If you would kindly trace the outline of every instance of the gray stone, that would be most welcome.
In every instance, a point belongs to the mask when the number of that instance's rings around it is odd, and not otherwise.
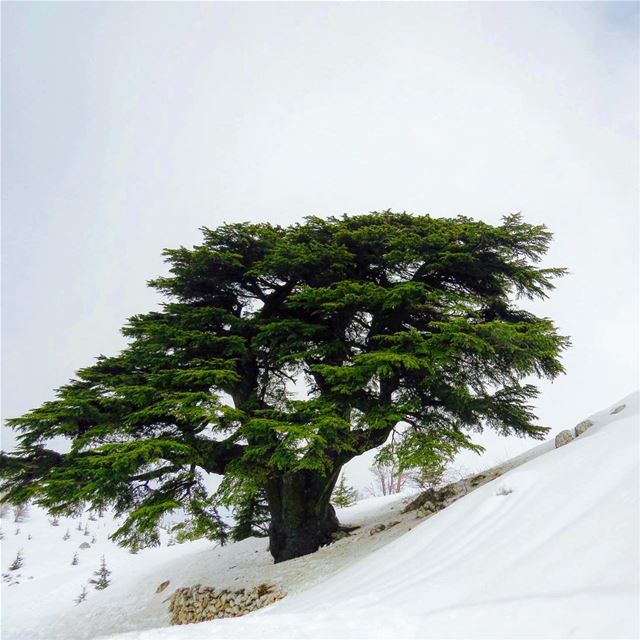
[[[610,415],[614,415],[621,412],[621,411],[625,409],[626,405],[624,404],[622,404],[613,409],[610,413]]]
[[[378,533],[386,529],[386,525],[382,523],[381,523],[371,528],[370,532],[370,536]]]
[[[160,593],[166,589],[169,586],[170,582],[169,580],[166,580],[159,585],[156,590],[156,593]]]
[[[351,537],[349,533],[343,530],[339,530],[331,534],[331,537],[333,541],[337,541],[347,537]]]
[[[411,511],[421,508],[430,498],[433,492],[425,491],[421,493],[416,497],[412,500],[402,509],[401,513],[405,514]]]
[[[595,424],[590,420],[585,420],[576,425],[574,429],[576,438],[583,433],[592,427]]]
[[[176,590],[168,600],[170,602],[171,624],[185,624],[199,622],[216,618],[224,618],[240,616],[272,603],[284,597],[285,593],[275,590],[274,585],[263,584],[251,589],[242,588],[233,592],[227,589],[217,591],[214,587],[197,585]]]
[[[570,442],[574,439],[573,433],[569,430],[563,430],[556,435],[555,440],[555,449],[565,445]]]
[[[431,502],[427,502],[416,511],[416,518],[424,518],[433,514],[438,510],[436,506]]]

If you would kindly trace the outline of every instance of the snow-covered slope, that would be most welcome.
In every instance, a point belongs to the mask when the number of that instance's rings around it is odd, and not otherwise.
[[[639,499],[639,393],[635,393],[590,418],[596,425],[571,443],[557,450],[542,444],[526,462],[476,490],[424,521],[417,520],[414,514],[398,515],[402,505],[398,498],[365,501],[342,513],[341,520],[363,525],[355,535],[311,555],[274,566],[270,563],[265,540],[248,540],[221,549],[202,542],[145,551],[113,560],[113,585],[103,592],[90,591],[87,601],[76,607],[66,594],[56,613],[48,603],[41,615],[26,613],[27,598],[56,599],[56,592],[45,594],[40,578],[3,589],[4,639],[55,638],[88,638],[112,633],[111,640],[136,640],[218,638],[638,638],[639,631],[638,587]],[[164,599],[174,588],[200,582],[216,586],[250,586],[258,581],[275,582],[290,594],[278,603],[248,616],[169,628]],[[371,524],[399,520],[399,525],[370,536]],[[155,594],[156,585],[168,578],[171,586],[163,594]],[[3,571],[12,559],[5,550],[2,561]],[[621,405],[626,407],[616,414],[610,412]]]

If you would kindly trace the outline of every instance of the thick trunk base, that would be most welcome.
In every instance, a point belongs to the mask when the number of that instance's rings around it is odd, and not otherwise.
[[[271,521],[269,531],[270,551],[276,563],[288,560],[314,552],[320,547],[332,541],[332,534],[339,530],[340,526],[333,507],[329,501],[337,477],[337,473],[328,477],[307,471],[287,475],[272,481],[267,488],[267,494],[271,515]]]

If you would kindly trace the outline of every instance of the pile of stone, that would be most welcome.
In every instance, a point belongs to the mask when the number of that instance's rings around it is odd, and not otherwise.
[[[558,433],[555,438],[555,447],[557,448],[567,444],[584,433],[591,428],[595,423],[588,419],[581,422],[572,430],[564,430]],[[624,410],[626,406],[625,403],[617,406],[610,411],[610,415],[615,415]]]
[[[198,585],[177,589],[169,599],[169,610],[171,614],[171,624],[177,625],[200,622],[219,618],[236,617],[244,615],[273,603],[283,598],[286,594],[276,589],[273,585],[261,584],[251,589],[227,590],[217,590],[213,587]]]
[[[492,477],[485,478],[481,473],[480,475],[454,482],[440,488],[431,488],[422,492],[402,509],[402,514],[416,510],[416,518],[424,518],[445,508],[467,493],[470,489],[469,483],[472,488],[489,481]]]
[[[572,430],[564,430],[558,433],[555,438],[555,447],[558,448],[567,444],[584,433],[591,428],[594,424],[592,421],[587,419],[581,422]],[[617,412],[615,409],[612,413]]]

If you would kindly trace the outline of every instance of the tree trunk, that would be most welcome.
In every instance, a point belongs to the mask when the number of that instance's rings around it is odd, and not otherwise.
[[[286,474],[268,481],[266,489],[271,516],[269,531],[270,551],[276,563],[288,560],[314,552],[321,546],[331,542],[331,534],[338,531],[340,525],[330,502],[331,495],[340,471],[340,466],[328,476],[309,470]]]

